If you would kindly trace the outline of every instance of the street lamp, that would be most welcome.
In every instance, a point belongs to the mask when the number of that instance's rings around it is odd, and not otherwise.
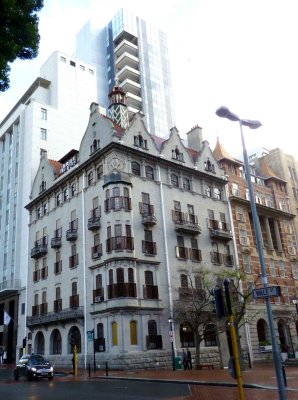
[[[239,122],[240,128],[243,151],[244,162],[246,177],[248,185],[250,200],[253,222],[255,232],[257,247],[261,270],[262,282],[264,287],[268,287],[268,283],[262,245],[262,239],[260,225],[256,207],[252,183],[249,163],[244,138],[242,126],[246,126],[252,129],[256,129],[262,126],[261,122],[255,120],[241,119],[235,114],[230,111],[227,107],[221,107],[216,110],[216,115],[220,117],[228,119],[234,122]],[[265,300],[271,337],[273,355],[278,387],[279,397],[280,400],[286,400],[287,396],[284,383],[283,376],[281,359],[277,344],[275,333],[274,324],[271,305],[270,298],[266,296]]]
[[[173,319],[171,315],[170,315],[168,319],[169,325],[169,339],[171,343],[172,355],[172,359],[173,371],[175,371],[175,359],[174,342],[173,324]]]

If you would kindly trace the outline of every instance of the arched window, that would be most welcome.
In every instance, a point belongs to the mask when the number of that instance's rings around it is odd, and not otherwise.
[[[148,335],[157,335],[157,328],[156,321],[154,320],[149,320],[148,323]]]
[[[134,319],[133,321],[130,321],[130,337],[131,345],[137,345],[137,323]]]
[[[97,326],[97,338],[99,339],[104,338],[104,328],[103,323],[98,323]]]
[[[185,274],[181,274],[180,277],[180,282],[181,288],[188,288],[188,276]]]
[[[97,274],[96,277],[96,289],[102,288],[102,274]]]
[[[77,353],[81,353],[81,334],[79,328],[75,326],[74,326],[69,330],[68,339],[68,351],[69,353],[73,353],[74,344],[75,346],[76,344]]]
[[[212,323],[208,323],[210,324],[205,325],[204,330],[204,338],[205,346],[208,347],[213,346],[217,346],[216,329],[215,325]]]
[[[112,327],[112,346],[118,346],[118,337],[117,326],[117,322],[112,322],[111,329]]]
[[[109,272],[109,284],[113,284],[113,269],[110,269]]]
[[[134,175],[139,176],[141,175],[141,171],[140,164],[134,161],[131,164],[132,172]]]
[[[124,281],[124,269],[122,268],[117,268],[116,271],[117,283],[123,283]]]
[[[178,176],[175,174],[171,174],[171,184],[176,187],[179,187],[179,183]]]
[[[184,177],[183,180],[183,189],[188,190],[186,191],[190,191],[191,187],[190,186],[190,180],[188,178]]]
[[[210,186],[206,184],[204,186],[204,195],[208,197],[211,197],[211,186]]]
[[[35,343],[34,348],[36,353],[39,354],[44,354],[45,345],[45,341],[43,333],[40,330],[36,335],[35,339]]]
[[[260,345],[264,345],[268,344],[267,341],[268,329],[266,321],[263,319],[259,319],[257,322],[257,331],[259,343]]]
[[[153,275],[152,271],[145,271],[145,285],[153,285]]]
[[[110,197],[110,191],[111,190],[107,189],[105,195],[106,195],[106,199],[109,199]]]
[[[220,189],[216,187],[214,189],[214,198],[220,200],[221,200],[222,196],[222,193]]]
[[[147,178],[153,180],[154,180],[154,171],[152,167],[150,166],[146,166],[145,169],[145,173]]]
[[[51,335],[50,341],[51,347],[51,354],[61,354],[62,352],[62,348],[61,343],[62,343],[60,331],[58,329],[54,329]]]
[[[185,322],[180,325],[180,337],[181,347],[194,347],[195,345],[194,338],[194,334],[189,324],[190,323]]]
[[[128,282],[130,283],[134,283],[134,273],[133,268],[128,268]]]

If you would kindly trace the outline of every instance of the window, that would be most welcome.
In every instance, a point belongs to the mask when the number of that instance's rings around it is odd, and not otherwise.
[[[96,277],[96,284],[95,282],[96,286],[96,289],[102,288],[102,274],[97,274]]]
[[[145,271],[144,276],[145,274],[145,285],[151,285],[149,286],[153,285],[153,275],[152,271]]]
[[[292,263],[291,265],[293,278],[296,279],[298,279],[298,263],[296,262],[297,263]]]
[[[137,345],[137,322],[135,321],[130,321],[130,339],[131,345]]]
[[[77,295],[77,282],[72,282],[71,288],[72,294],[73,296]]]
[[[87,176],[87,182],[88,186],[91,186],[93,182],[93,171],[90,171]]]
[[[79,67],[81,71],[85,71],[85,66],[81,65]]]
[[[64,63],[66,63],[66,58],[62,56],[60,56],[60,61]]]
[[[191,190],[190,181],[191,180],[185,177],[183,179],[183,189],[189,191]]]
[[[96,170],[97,176],[97,180],[100,180],[102,178],[103,174],[103,166],[102,164],[98,166]]]
[[[180,287],[183,288],[188,288],[188,276],[185,274],[181,274],[180,277]]]
[[[76,183],[72,183],[71,188],[71,194],[73,198],[76,194]]]
[[[74,61],[70,60],[70,65],[74,67],[76,66],[76,63]]]
[[[235,183],[232,183],[232,195],[238,197],[239,197],[240,194],[239,189],[239,185]]]
[[[204,187],[204,195],[208,197],[211,197],[211,187],[209,185],[205,184]]]
[[[269,267],[270,275],[272,276],[276,276],[276,272],[275,263],[273,259],[270,259],[269,262]]]
[[[280,260],[279,263],[279,275],[284,278],[285,276],[286,278],[285,268],[284,261]]]
[[[205,168],[206,171],[211,172],[215,172],[214,166],[215,165],[211,163],[209,159],[208,160],[204,162]]]
[[[113,284],[113,271],[111,268],[109,271],[109,284]]]
[[[222,194],[221,190],[217,187],[215,187],[214,190],[214,198],[220,200],[222,199]]]
[[[111,331],[112,329],[112,346],[118,346],[118,337],[117,326],[117,322],[112,322]]]
[[[153,180],[154,180],[154,171],[152,167],[150,166],[146,166],[145,169],[145,173],[147,178]]]
[[[239,232],[239,236],[240,244],[243,246],[249,246],[249,240],[247,236],[247,231],[242,229],[240,229]]]
[[[171,184],[176,187],[179,187],[179,183],[178,176],[175,174],[171,174]]]
[[[134,283],[134,273],[133,268],[128,268],[128,282],[130,283]]]
[[[47,110],[43,108],[41,108],[41,119],[46,120],[47,120]]]
[[[44,128],[40,128],[40,139],[46,141],[47,139],[47,130]]]
[[[64,202],[68,200],[69,198],[69,191],[67,187],[65,190],[64,188],[63,194],[63,198]]]
[[[246,254],[243,255],[244,272],[247,273],[251,273],[251,263],[250,256]]]
[[[132,173],[137,176],[141,176],[141,173],[140,164],[134,161],[131,163]]]
[[[217,346],[216,333],[216,328],[214,324],[212,323],[208,323],[204,328],[204,339],[205,345],[206,347]]]
[[[94,71],[91,69],[89,69],[89,73],[92,75],[94,75]]]
[[[236,220],[240,222],[244,222],[244,216],[242,207],[238,207],[237,205],[236,210]]]
[[[59,192],[56,196],[56,206],[58,206],[62,204],[62,194],[60,193]]]
[[[289,288],[285,286],[283,287],[282,288],[282,296],[283,302],[288,304],[290,303],[289,292]]]

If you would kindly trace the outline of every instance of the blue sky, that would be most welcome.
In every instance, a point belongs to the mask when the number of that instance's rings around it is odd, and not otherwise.
[[[213,148],[218,136],[231,155],[240,156],[241,152],[239,125],[215,116],[215,110],[222,105],[227,106],[242,118],[259,119],[264,126],[256,131],[245,130],[246,143],[250,153],[262,147],[269,149],[280,147],[298,158],[298,130],[296,120],[296,114],[298,86],[298,62],[297,51],[298,25],[296,21],[297,5],[296,0],[224,0],[153,0],[149,2],[132,0],[45,0],[45,6],[40,14],[40,28],[41,40],[39,58],[31,61],[18,61],[12,64],[11,87],[7,92],[0,94],[0,119],[1,121],[38,75],[40,67],[54,50],[59,50],[71,55],[75,48],[75,35],[91,16],[98,18],[99,22],[107,22],[121,7],[125,8],[167,32],[168,36],[176,113],[176,125],[182,136],[193,126],[197,124],[203,128],[203,134]]]

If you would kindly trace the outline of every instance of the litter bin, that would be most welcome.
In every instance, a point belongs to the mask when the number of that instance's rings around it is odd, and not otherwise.
[[[182,369],[182,360],[181,356],[175,356],[175,360],[174,358],[175,364],[175,369],[178,370]]]

